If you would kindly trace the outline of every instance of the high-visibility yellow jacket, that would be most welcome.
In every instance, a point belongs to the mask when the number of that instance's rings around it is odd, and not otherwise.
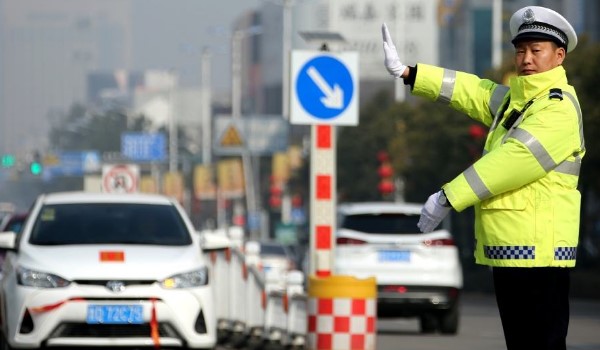
[[[483,265],[515,267],[575,267],[578,239],[581,196],[577,188],[581,160],[585,153],[581,110],[573,87],[568,84],[564,68],[560,66],[543,73],[511,78],[509,87],[465,73],[427,65],[419,64],[412,94],[447,103],[453,108],[490,127],[482,157],[443,188],[452,206],[459,212],[474,204],[475,214],[476,262]],[[519,118],[517,111],[524,111]]]

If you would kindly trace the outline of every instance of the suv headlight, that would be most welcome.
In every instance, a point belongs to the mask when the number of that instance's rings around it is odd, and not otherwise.
[[[44,272],[38,271],[33,270],[22,267],[18,267],[16,273],[17,281],[19,285],[31,287],[42,288],[60,288],[68,286],[71,282],[63,278],[56,275]]]
[[[190,288],[202,286],[208,284],[208,270],[206,266],[202,268],[194,271],[178,274],[165,279],[160,282],[162,287],[168,289]]]

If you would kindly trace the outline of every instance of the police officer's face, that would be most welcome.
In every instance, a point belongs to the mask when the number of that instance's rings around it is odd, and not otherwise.
[[[554,43],[550,41],[541,41],[534,40],[530,41],[521,41],[515,45],[516,52],[515,55],[515,65],[519,76],[540,73],[550,70],[562,64],[566,53],[564,48],[558,46]]]

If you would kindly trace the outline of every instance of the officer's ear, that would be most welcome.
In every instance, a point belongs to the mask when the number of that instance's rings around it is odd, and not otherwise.
[[[566,56],[566,50],[564,47],[560,46],[557,45],[556,48],[555,52],[557,63],[558,65],[562,65],[563,62]]]

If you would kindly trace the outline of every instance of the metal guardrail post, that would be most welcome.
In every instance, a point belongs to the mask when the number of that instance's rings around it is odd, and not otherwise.
[[[247,273],[243,253],[235,247],[232,251],[229,274],[229,300],[230,306],[229,319],[232,327],[229,342],[232,346],[237,347],[241,346],[246,341],[246,326],[247,318],[246,311]]]
[[[290,271],[287,276],[287,282],[286,287],[287,291],[286,295],[287,299],[287,338],[286,345],[292,348],[304,348],[306,343],[306,338],[308,327],[308,317],[307,310],[308,298],[304,288],[304,274],[300,271]]]

